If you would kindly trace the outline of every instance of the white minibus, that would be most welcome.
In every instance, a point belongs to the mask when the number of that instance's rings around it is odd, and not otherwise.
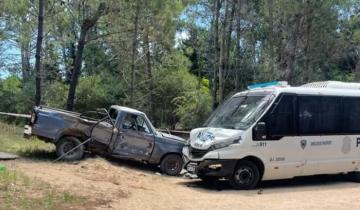
[[[220,178],[228,179],[231,185],[237,189],[251,189],[256,187],[261,180],[273,180],[320,174],[336,174],[343,173],[348,175],[355,181],[360,181],[360,84],[331,81],[316,82],[297,87],[291,87],[285,82],[275,82],[259,84],[250,86],[249,90],[235,94],[221,105],[208,119],[204,127],[193,129],[190,134],[190,138],[187,145],[183,149],[183,157],[187,171],[196,175],[204,181],[210,182]]]

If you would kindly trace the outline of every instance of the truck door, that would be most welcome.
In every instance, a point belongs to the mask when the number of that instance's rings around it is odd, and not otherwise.
[[[113,137],[113,128],[114,128],[112,123],[110,120],[116,121],[117,114],[116,110],[109,110],[111,111],[114,118],[114,119],[104,119],[106,116],[104,113],[93,111],[86,112],[81,115],[79,120],[80,124],[79,127],[85,127],[88,132],[90,128],[93,127],[92,134],[88,134],[91,135],[92,140],[90,143],[91,150],[92,149],[103,151],[106,151],[110,142]],[[98,123],[98,121],[102,119],[104,120]],[[96,124],[95,126],[93,125]]]
[[[117,155],[126,156],[130,158],[138,159],[143,160],[147,160],[150,158],[152,150],[153,150],[155,137],[152,130],[150,128],[149,123],[144,116],[139,115],[135,114],[127,113],[123,119],[120,125],[120,129],[121,131],[115,144],[114,152],[116,156]]]

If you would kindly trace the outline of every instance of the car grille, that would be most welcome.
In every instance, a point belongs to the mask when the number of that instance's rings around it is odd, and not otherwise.
[[[192,158],[201,158],[209,151],[207,150],[201,150],[190,147],[189,150],[189,152]]]

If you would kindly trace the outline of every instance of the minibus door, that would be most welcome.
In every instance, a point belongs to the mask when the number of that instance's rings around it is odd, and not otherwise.
[[[269,111],[258,124],[262,122],[266,124],[266,131],[267,129],[266,140],[263,144],[261,140],[259,145],[264,147],[263,152],[269,159],[268,165],[265,170],[264,179],[275,179],[290,178],[301,175],[305,163],[304,156],[305,158],[304,150],[305,144],[296,133],[296,102],[297,98],[295,94],[283,94],[278,97]]]
[[[271,179],[283,179],[290,178],[301,175],[304,168],[305,162],[304,158],[305,154],[303,148],[302,150],[303,145],[299,136],[285,136],[277,140],[266,141],[266,151],[268,158],[269,156],[269,161],[266,173],[264,179],[267,175]]]

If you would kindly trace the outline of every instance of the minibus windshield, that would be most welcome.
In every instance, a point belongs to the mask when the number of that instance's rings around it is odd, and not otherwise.
[[[244,130],[250,127],[258,118],[263,113],[266,108],[270,103],[271,94],[264,95],[248,95],[233,97],[228,100],[216,110],[214,114],[208,119],[206,127],[211,127],[231,129],[235,129]]]

